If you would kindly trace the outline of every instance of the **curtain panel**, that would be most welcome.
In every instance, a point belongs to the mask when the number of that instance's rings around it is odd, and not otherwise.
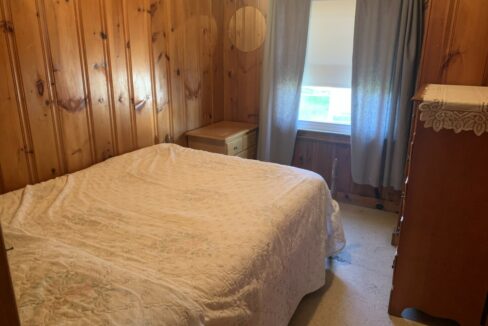
[[[371,185],[375,187],[391,186],[397,189],[402,189],[413,105],[411,99],[415,91],[416,77],[423,36],[423,0],[357,0],[353,58],[352,99],[352,175],[355,183]]]
[[[291,164],[296,136],[299,106],[300,102],[301,86],[304,69],[310,13],[311,0],[270,0],[269,4],[268,29],[265,46],[261,94],[260,125],[260,133],[258,151],[258,156],[260,160],[287,165]]]

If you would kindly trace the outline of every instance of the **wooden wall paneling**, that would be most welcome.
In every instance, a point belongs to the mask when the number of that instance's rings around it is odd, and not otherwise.
[[[108,43],[108,73],[110,74],[109,87],[110,87],[114,112],[114,125],[116,140],[116,147],[119,154],[130,152],[136,148],[136,137],[134,128],[135,114],[131,106],[131,95],[129,63],[127,53],[127,46],[128,42],[126,34],[125,23],[125,17],[123,7],[123,2],[119,0],[104,0],[102,3],[103,16],[106,27]]]
[[[315,141],[309,140],[302,140],[296,142],[293,161],[292,165],[303,169],[312,170],[314,169],[313,162],[315,158],[314,152],[315,153],[314,149]]]
[[[238,68],[237,61],[235,59],[238,50],[231,41],[231,38],[237,38],[236,31],[237,33],[236,27],[229,25],[232,17],[238,9],[238,5],[237,0],[225,0],[223,31],[222,29],[224,52],[224,89],[223,93],[224,101],[224,120],[232,120],[234,116],[236,116],[239,108],[238,103],[239,93],[237,72]]]
[[[255,123],[259,123],[260,99],[260,91],[262,67],[264,51],[264,42],[257,49],[250,52],[246,52],[238,51],[237,61],[239,66],[238,73],[238,78],[240,82],[242,95],[239,98],[239,113],[235,119]],[[247,33],[241,32],[244,36],[251,35],[250,39],[247,40],[248,44],[255,44],[257,39],[265,39],[259,35],[266,34],[266,30],[259,23],[261,14],[267,17],[268,0],[261,0],[253,1],[247,0],[242,2],[244,6],[252,6],[260,10],[250,14],[248,10],[238,29],[246,29],[250,26],[251,33]]]
[[[50,90],[50,82],[45,57],[45,51],[39,18],[37,2],[28,0],[6,0],[5,3],[13,24],[14,31],[11,35],[14,39],[14,44],[17,61],[19,80],[26,106],[32,145],[31,157],[35,165],[35,181],[43,181],[60,175],[64,172],[56,126],[56,113]]]
[[[333,181],[332,176],[333,163],[336,157],[336,144],[331,143],[327,142],[317,142],[315,146],[316,157],[314,161],[314,171],[315,171],[324,177],[324,178],[328,183],[330,187]],[[322,153],[322,155],[318,155],[318,153]]]
[[[168,0],[152,0],[150,7],[151,18],[152,50],[154,69],[152,70],[154,82],[154,91],[156,95],[155,99],[157,111],[157,122],[159,143],[172,141],[173,135],[171,104],[170,94],[169,90],[170,86],[168,77],[169,71],[168,38],[170,34],[169,31],[169,11]]]
[[[179,27],[177,38],[183,40],[184,48],[184,56],[183,61],[184,65],[183,74],[185,93],[185,100],[187,125],[187,129],[190,130],[206,125],[212,122],[213,79],[212,68],[212,59],[216,43],[216,24],[212,14],[212,4],[211,0],[196,1],[188,2],[183,25]]]
[[[127,48],[129,53],[128,57],[130,61],[130,71],[132,74],[132,87],[133,91],[131,103],[132,110],[135,110],[135,125],[137,145],[138,148],[146,147],[155,144],[158,139],[156,133],[156,121],[153,95],[152,78],[151,73],[149,68],[151,64],[151,44],[150,7],[148,0],[124,0],[125,14],[126,34],[128,38]]]
[[[91,109],[91,122],[93,130],[93,138],[96,162],[99,162],[113,156],[117,152],[115,148],[115,136],[113,123],[112,100],[108,83],[108,69],[105,43],[107,39],[107,33],[103,25],[102,16],[102,9],[100,0],[82,0],[79,2],[80,8],[80,16],[79,18],[82,29],[82,36],[85,61],[85,73],[87,80],[87,89],[89,106]]]
[[[29,149],[26,142],[23,125],[21,119],[22,110],[18,95],[15,88],[14,71],[13,62],[10,60],[9,51],[8,33],[13,33],[13,26],[11,22],[6,20],[5,12],[4,1],[0,1],[0,77],[0,114],[0,171],[2,174],[0,187],[3,191],[7,191],[15,189],[32,182],[32,177],[28,161],[28,153]]]
[[[183,0],[185,1],[172,1],[170,5],[171,25],[171,34],[169,42],[170,58],[170,67],[174,134],[176,142],[180,144],[186,144],[185,132],[210,123],[214,121],[214,90],[213,83],[215,78],[212,67],[218,40],[217,33],[217,23],[213,15],[214,9],[212,0],[198,1]]]
[[[54,86],[57,99],[56,104],[59,115],[61,136],[63,141],[63,154],[67,172],[73,172],[90,166],[94,161],[94,154],[92,142],[87,96],[84,83],[83,66],[79,41],[76,9],[74,1],[44,0],[44,8],[49,44]]]
[[[430,0],[428,3],[428,10],[426,16],[423,52],[420,69],[419,84],[422,85],[426,83],[442,83],[443,79],[444,69],[449,65],[449,61],[452,60],[452,55],[446,57],[445,49],[450,48],[452,27],[452,18],[458,5],[460,0]]]
[[[185,102],[184,103],[186,110],[186,129],[191,130],[200,127],[200,111],[202,100],[202,82],[201,73],[202,63],[200,60],[202,45],[200,31],[201,22],[200,11],[200,5],[201,1],[186,1],[185,9],[183,16],[182,24],[177,27],[177,32],[176,36],[177,40],[181,40],[181,46],[184,47],[182,61],[182,78],[184,89]]]
[[[325,179],[329,186],[332,186],[332,172],[334,159],[338,160],[336,168],[335,187],[335,195],[337,200],[371,208],[379,208],[398,213],[401,193],[390,188],[380,189],[376,189],[370,186],[358,185],[353,182],[351,172],[351,164],[350,141],[349,136],[343,135],[328,134],[308,131],[299,131],[296,142],[294,156],[292,165],[301,168],[313,171],[321,175]]]
[[[182,145],[186,144],[186,138],[184,135],[187,129],[186,115],[185,94],[184,79],[183,74],[184,60],[183,62],[185,48],[184,47],[184,34],[181,38],[182,30],[185,18],[185,13],[186,1],[170,1],[169,6],[171,21],[169,44],[170,70],[171,90],[174,136],[175,142]]]
[[[351,191],[353,184],[351,172],[351,149],[349,144],[337,144],[335,150],[335,156],[338,160],[337,164],[336,177],[336,192],[349,193]]]
[[[457,8],[456,14],[453,18],[453,22],[452,41],[446,55],[446,66],[448,66],[444,76],[444,83],[447,84],[479,85],[483,85],[484,81],[488,52],[488,1],[484,0],[461,0]]]
[[[257,123],[259,119],[260,99],[260,86],[264,45],[263,43],[257,49],[246,52],[239,49],[234,45],[232,39],[243,44],[253,44],[262,35],[266,33],[266,29],[260,24],[259,14],[267,18],[268,0],[229,0],[226,5],[226,13],[225,20],[227,28],[224,29],[225,45],[226,50],[224,54],[228,57],[223,61],[226,66],[227,74],[225,89],[226,99],[225,107],[226,119],[246,122]],[[233,17],[239,9],[247,7],[248,6],[255,7],[259,11],[246,11],[246,14],[240,15],[233,19]],[[246,40],[242,40],[242,38],[250,38]]]
[[[488,13],[488,3],[483,0],[430,0],[426,17],[425,35],[423,53],[419,76],[419,86],[431,83],[469,85],[487,85],[488,55],[488,45],[485,41],[488,36],[488,21],[486,17]]]
[[[213,122],[216,122],[224,120],[224,39],[228,36],[225,32],[226,25],[224,19],[225,4],[227,0],[212,0],[212,11],[216,26],[216,38],[215,49],[213,53],[213,79],[212,83],[213,93],[213,98],[212,105],[213,111],[212,116]]]
[[[218,25],[214,16],[214,4],[212,0],[200,1],[200,10],[197,16],[199,16],[199,24],[196,31],[199,39],[200,55],[199,59],[200,71],[197,73],[200,75],[201,91],[201,97],[198,124],[194,126],[197,128],[211,123],[215,121],[214,116],[215,107],[213,106],[214,102],[214,72],[213,65],[215,64],[222,65],[222,63],[215,62],[213,59],[218,51],[217,46],[219,36],[218,29]],[[194,127],[190,123],[190,127]]]

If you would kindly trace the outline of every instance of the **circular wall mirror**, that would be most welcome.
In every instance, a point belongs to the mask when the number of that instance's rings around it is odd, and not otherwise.
[[[266,33],[266,18],[258,8],[251,6],[247,6],[239,9],[235,12],[230,21],[228,31],[231,42],[238,50],[245,52],[251,52],[261,47],[264,42]]]

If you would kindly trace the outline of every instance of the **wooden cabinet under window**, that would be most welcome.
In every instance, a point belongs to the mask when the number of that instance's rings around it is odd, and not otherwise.
[[[227,121],[222,121],[208,126],[191,131],[187,133],[188,139],[188,144],[190,148],[196,149],[233,156],[237,156],[250,159],[256,159],[257,151],[257,125],[253,124]]]
[[[476,326],[487,326],[488,310],[488,87],[428,85],[417,97],[420,103],[415,116],[404,200],[398,251],[395,259],[393,282],[389,310],[391,314],[399,316],[405,308],[417,308],[430,315],[454,320],[463,325]]]

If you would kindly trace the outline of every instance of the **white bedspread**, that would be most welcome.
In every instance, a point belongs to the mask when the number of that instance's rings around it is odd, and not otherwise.
[[[114,158],[83,171],[0,196],[0,215],[7,244],[16,248],[8,253],[21,319],[24,325],[96,325],[100,324],[141,325],[286,325],[303,296],[321,287],[325,279],[324,264],[326,256],[341,248],[344,243],[343,231],[325,182],[316,174],[299,169],[186,149],[175,145],[158,145]]]

